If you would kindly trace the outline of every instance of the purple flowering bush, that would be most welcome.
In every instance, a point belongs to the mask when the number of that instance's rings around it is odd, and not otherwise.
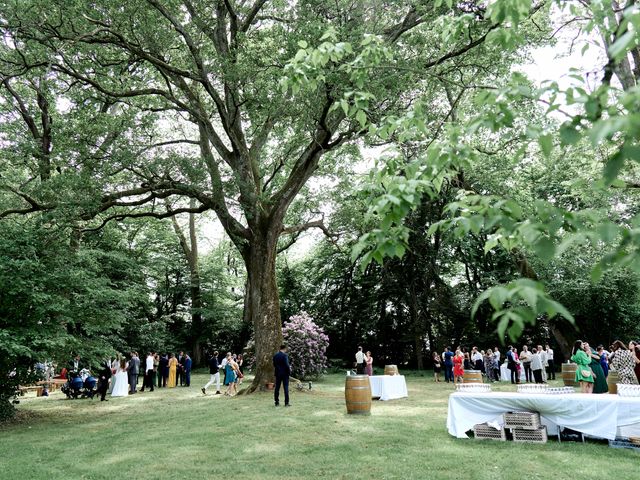
[[[326,350],[329,344],[329,338],[324,332],[322,328],[317,325],[309,314],[303,311],[300,314],[291,316],[288,322],[285,322],[283,329],[283,336],[288,348],[289,357],[293,376],[302,380],[319,377],[326,370],[327,363]]]

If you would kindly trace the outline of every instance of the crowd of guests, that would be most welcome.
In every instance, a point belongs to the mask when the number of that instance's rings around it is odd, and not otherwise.
[[[458,347],[454,352],[449,346],[440,354],[433,352],[433,361],[434,381],[439,382],[443,370],[445,382],[462,383],[465,371],[479,371],[491,382],[500,381],[502,376],[500,367],[502,357],[512,384],[520,383],[523,376],[526,382],[543,384],[556,378],[556,365],[554,361],[554,352],[549,345],[531,347],[525,344],[520,351],[511,345],[506,348],[504,358],[498,348],[483,350],[474,347],[469,351],[463,347]],[[584,393],[604,393],[608,391],[607,380],[610,369],[618,373],[620,383],[637,385],[640,378],[640,342],[631,342],[627,345],[618,339],[606,350],[601,344],[594,349],[586,342],[577,340],[572,351],[571,361],[577,364],[576,379]]]
[[[440,376],[444,370],[444,382],[462,383],[465,370],[479,371],[491,382],[501,381],[502,377],[500,368],[502,355],[499,347],[480,350],[475,346],[469,351],[464,347],[457,347],[455,352],[448,346],[441,354],[433,352],[433,361],[434,381],[440,382]],[[519,354],[517,348],[510,345],[505,350],[504,361],[510,373],[511,383],[519,383],[523,371],[527,382],[545,383],[549,379],[555,379],[554,351],[547,345],[543,348],[541,344],[534,347],[524,346]]]
[[[610,370],[616,372],[618,376],[617,383],[628,384],[638,384],[640,377],[640,343],[632,341],[627,345],[617,339],[607,350],[601,345],[594,349],[586,342],[577,339],[573,347],[571,359],[576,365],[576,380],[580,385],[582,393],[604,393],[608,391],[607,379]]]
[[[216,390],[215,394],[221,394],[220,385],[220,370],[222,370],[223,376],[223,385],[227,387],[224,396],[233,396],[238,393],[237,387],[242,384],[244,376],[244,371],[243,367],[244,361],[242,354],[233,354],[230,352],[227,353],[221,362],[219,362],[219,355],[218,351],[214,351],[210,356],[208,361],[210,377],[209,382],[201,388],[202,393],[206,396],[207,389],[216,383]]]
[[[148,352],[144,360],[140,359],[138,353],[134,351],[126,358],[120,355],[106,361],[103,369],[100,373],[100,380],[106,383],[110,377],[112,379],[109,385],[109,393],[114,397],[125,396],[138,393],[138,384],[141,376],[143,379],[141,393],[146,390],[154,391],[154,388],[174,388],[178,386],[191,387],[191,374],[193,362],[190,356],[181,351],[178,355],[174,353],[166,353]]]

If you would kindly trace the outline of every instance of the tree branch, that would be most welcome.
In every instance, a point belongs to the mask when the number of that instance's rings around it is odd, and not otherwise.
[[[208,210],[210,208],[204,204],[196,208],[181,208],[167,212],[160,213],[151,211],[142,212],[122,213],[114,214],[109,216],[102,221],[101,224],[96,227],[82,229],[82,232],[90,232],[97,231],[101,229],[113,220],[121,221],[127,218],[140,218],[149,217],[159,219],[169,218],[174,215],[182,213],[201,213]]]
[[[262,8],[267,2],[269,0],[257,0],[253,6],[240,26],[240,32],[247,32],[251,25]]]

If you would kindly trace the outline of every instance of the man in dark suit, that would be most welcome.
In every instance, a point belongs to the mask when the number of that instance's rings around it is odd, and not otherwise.
[[[167,382],[168,374],[168,358],[166,353],[160,356],[158,370],[159,368],[158,384],[158,388],[165,387]]]
[[[188,354],[185,354],[183,366],[184,370],[185,387],[190,387],[191,373],[192,364],[192,360]]]
[[[128,371],[128,377],[130,388],[129,394],[133,394],[137,393],[137,381],[140,368],[140,361],[138,356],[136,352],[131,352],[131,357],[129,362]]]
[[[275,377],[276,379],[274,395],[275,406],[279,406],[279,397],[280,385],[282,384],[284,389],[285,403],[285,407],[290,407],[289,398],[289,377],[291,372],[288,357],[286,353],[286,345],[280,345],[280,351],[273,356],[273,364],[275,368]]]
[[[99,381],[98,392],[101,396],[101,401],[106,401],[106,395],[108,390],[109,384],[109,379],[111,378],[112,374],[111,368],[111,364],[110,360],[106,360],[102,366],[99,375]]]

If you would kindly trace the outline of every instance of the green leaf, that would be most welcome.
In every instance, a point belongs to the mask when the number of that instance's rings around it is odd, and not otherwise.
[[[546,312],[551,319],[556,315],[560,315],[572,323],[576,322],[573,316],[562,304],[548,298],[546,300],[547,305]]]
[[[620,150],[610,157],[605,165],[603,174],[604,180],[608,185],[615,179],[616,179],[621,170],[624,165],[624,156]]]
[[[581,139],[581,135],[571,123],[566,123],[561,126],[559,131],[562,145],[572,145],[576,143]]]
[[[542,152],[547,158],[549,157],[552,151],[553,147],[553,140],[551,135],[547,134],[543,135],[541,135],[538,139],[539,144]]]
[[[625,143],[622,149],[622,153],[626,159],[632,160],[636,162],[640,162],[640,146],[636,144]]]
[[[358,110],[355,117],[358,122],[363,129],[366,125],[367,119],[366,113],[362,110]]]
[[[341,99],[340,101],[340,105],[345,115],[348,115],[349,111],[349,105],[346,99]]]
[[[604,266],[601,261],[597,263],[597,264],[593,266],[590,276],[593,283],[597,283],[598,282],[602,279],[604,271]]]
[[[623,57],[633,43],[635,43],[636,39],[637,32],[633,30],[627,30],[624,34],[617,39],[609,48],[609,55],[615,59],[618,60]]]
[[[547,262],[553,259],[555,252],[555,246],[554,242],[545,236],[541,236],[534,245],[536,253],[542,261]]]

